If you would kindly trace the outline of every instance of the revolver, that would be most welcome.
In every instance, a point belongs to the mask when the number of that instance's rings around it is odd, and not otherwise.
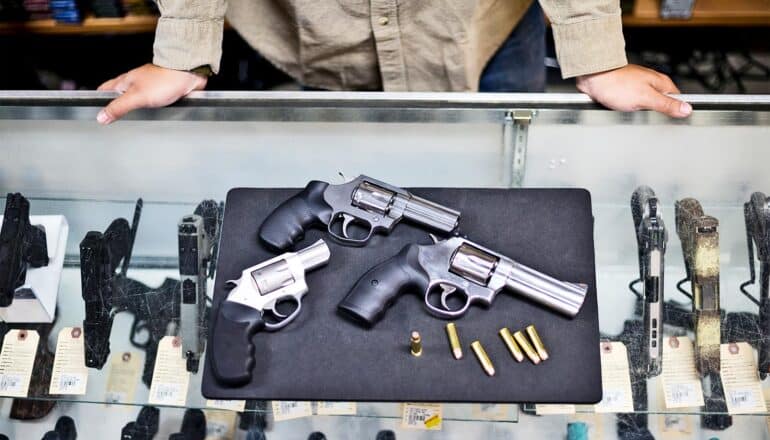
[[[0,307],[7,307],[11,305],[14,296],[15,290],[25,283],[27,267],[37,268],[48,265],[49,261],[45,229],[39,225],[31,225],[29,215],[30,205],[28,200],[19,193],[9,193],[7,197],[0,236]]]
[[[643,316],[644,327],[643,340],[645,341],[641,356],[643,364],[647,370],[648,377],[660,375],[662,364],[662,354],[664,286],[664,258],[668,237],[664,222],[661,217],[658,200],[653,190],[646,186],[641,186],[634,191],[631,200],[631,206],[638,247],[639,269],[639,278],[631,283],[630,287],[633,292],[644,299]],[[641,296],[634,288],[634,284],[643,281],[644,292]]]
[[[750,274],[750,280],[741,284],[740,289],[747,297],[759,307],[758,321],[759,337],[756,336],[759,360],[758,369],[761,379],[765,379],[770,371],[770,318],[770,293],[769,289],[770,279],[770,200],[762,192],[756,192],[751,195],[750,200],[744,204],[744,212],[748,251],[748,258]],[[755,246],[760,268],[759,286],[760,294],[758,299],[745,289],[756,282],[756,277],[754,253]]]
[[[692,305],[694,324],[696,369],[702,377],[714,373],[718,374],[720,370],[720,359],[721,317],[719,295],[719,243],[718,222],[716,218],[705,215],[701,205],[696,199],[688,198],[676,202],[676,229],[681,242],[687,276],[676,285],[680,291],[692,299]],[[680,285],[690,280],[692,293],[686,292]]]
[[[431,314],[441,318],[456,318],[462,316],[472,303],[491,304],[497,294],[506,287],[525,297],[573,318],[581,308],[587,292],[587,285],[560,281],[464,238],[454,237],[441,241],[431,235],[434,245],[411,244],[406,246],[395,256],[371,269],[362,276],[339,305],[339,309],[355,319],[371,326],[380,320],[391,303],[400,295],[409,291],[419,291],[424,293],[426,307]],[[462,303],[454,308],[449,302],[450,298],[456,303],[458,299]]]
[[[325,225],[330,235],[342,244],[352,246],[364,246],[375,232],[389,233],[401,219],[406,219],[420,225],[430,227],[439,232],[448,233],[456,229],[459,223],[460,212],[414,195],[405,190],[366,176],[361,175],[349,182],[335,186],[321,181],[312,181],[299,193],[278,206],[265,220],[260,227],[259,236],[262,241],[274,250],[283,251],[288,249],[304,237],[305,230],[311,227]],[[351,224],[364,229],[362,233],[351,233]]]
[[[219,232],[221,223],[222,209],[214,200],[205,200],[199,204],[194,213],[183,217],[178,224],[178,230],[180,285],[180,331],[183,356],[187,359],[186,371],[197,372],[201,355],[205,349],[207,306],[207,279],[214,276]]]
[[[276,331],[286,326],[298,316],[301,310],[301,302],[308,289],[304,273],[326,264],[330,257],[329,249],[323,240],[319,240],[310,246],[294,253],[286,253],[243,270],[239,279],[226,282],[233,288],[219,306],[218,313],[214,318],[211,353],[212,372],[218,381],[233,386],[249,382],[254,364],[254,347],[251,340],[255,333],[261,330]],[[289,303],[295,306],[291,312],[285,315],[277,306],[284,303]]]

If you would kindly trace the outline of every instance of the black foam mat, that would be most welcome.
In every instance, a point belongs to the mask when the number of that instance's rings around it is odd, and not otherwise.
[[[419,189],[412,190],[415,194],[461,211],[460,231],[470,239],[558,279],[589,284],[589,291],[580,313],[571,320],[504,290],[489,308],[474,305],[456,322],[464,354],[462,360],[453,359],[445,330],[446,322],[427,313],[420,293],[401,296],[373,328],[364,328],[340,314],[336,307],[361,275],[373,266],[393,256],[408,243],[431,243],[426,231],[403,221],[388,236],[376,235],[364,248],[346,247],[331,241],[325,231],[310,230],[296,248],[304,247],[323,237],[332,251],[329,264],[306,275],[310,290],[303,299],[302,311],[295,321],[275,333],[259,332],[253,339],[257,355],[251,383],[234,389],[216,382],[207,355],[201,393],[208,399],[226,399],[459,402],[596,403],[602,397],[592,211],[589,191],[578,189]],[[212,309],[213,314],[227,294],[225,281],[239,277],[243,269],[275,256],[258,242],[257,232],[263,219],[282,202],[296,193],[298,189],[260,189],[240,188],[231,190],[227,196]],[[535,324],[551,357],[537,366],[528,361],[517,363],[508,352],[497,332],[506,325],[513,331]],[[482,342],[496,369],[495,377],[486,376],[469,346],[474,339]],[[415,357],[408,352],[410,331],[419,330],[423,341],[423,356]]]

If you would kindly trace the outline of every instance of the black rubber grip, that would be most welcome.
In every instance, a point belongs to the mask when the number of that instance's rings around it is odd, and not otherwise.
[[[332,209],[324,200],[323,194],[329,183],[318,181],[311,181],[301,192],[281,204],[264,220],[259,230],[259,237],[271,250],[282,251],[289,249],[304,237],[305,230],[313,226],[328,224],[331,219]]]
[[[211,346],[211,359],[212,371],[218,382],[230,386],[239,386],[250,382],[254,363],[254,346],[251,340],[255,333],[263,329],[264,325],[261,311],[252,308],[241,304],[225,300],[220,304],[218,313],[213,324],[213,338]]]
[[[386,311],[399,295],[412,291],[422,293],[427,290],[429,283],[429,277],[419,263],[418,257],[419,249],[417,245],[412,244],[406,246],[394,257],[372,268],[360,278],[352,289],[338,306],[343,313],[359,321],[371,326],[380,320]]]

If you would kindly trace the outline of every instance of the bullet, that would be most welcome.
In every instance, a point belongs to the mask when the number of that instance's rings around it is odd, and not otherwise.
[[[495,372],[494,367],[490,359],[481,344],[478,340],[472,342],[471,347],[482,366],[485,372],[490,376],[494,376]]]
[[[525,353],[530,360],[535,364],[539,364],[541,360],[535,350],[529,342],[521,331],[518,331],[513,334],[515,340]]]
[[[526,328],[526,332],[533,344],[536,350],[538,355],[542,361],[548,360],[549,356],[539,335],[534,325],[530,325]]]
[[[461,359],[463,355],[462,350],[457,331],[455,323],[448,323],[446,326],[446,330],[449,340],[452,353],[455,359]]]
[[[419,357],[422,353],[422,347],[420,334],[416,331],[412,331],[410,341],[410,349],[412,356]]]
[[[500,335],[511,354],[517,362],[522,362],[524,359],[524,355],[521,349],[516,342],[513,337],[508,328],[503,328],[499,330],[499,335]]]

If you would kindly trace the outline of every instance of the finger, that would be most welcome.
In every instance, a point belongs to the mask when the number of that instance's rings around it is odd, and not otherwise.
[[[126,93],[121,95],[113,100],[104,108],[99,112],[96,119],[101,124],[105,125],[113,122],[133,110],[146,106],[146,100],[143,95],[135,91],[128,90]]]
[[[689,103],[676,99],[659,92],[651,87],[649,91],[642,101],[640,108],[652,110],[662,113],[675,118],[683,118],[689,116],[692,112],[692,108]]]

